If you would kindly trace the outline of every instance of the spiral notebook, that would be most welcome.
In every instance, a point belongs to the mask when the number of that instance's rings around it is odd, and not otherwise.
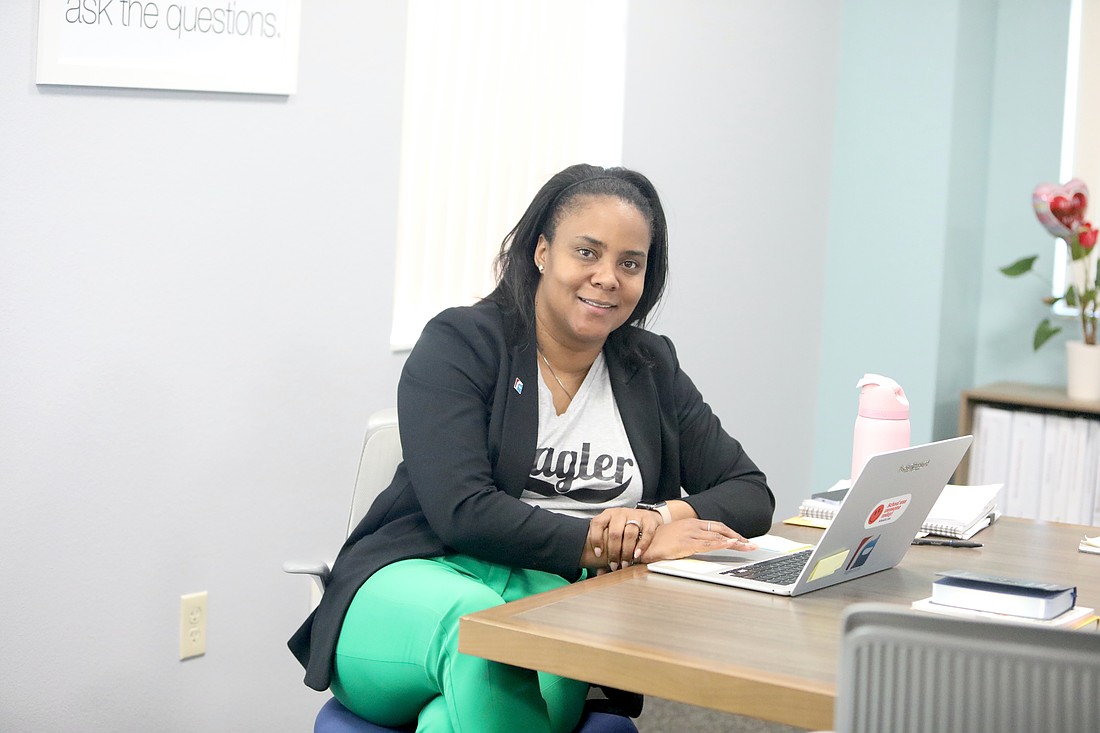
[[[987,526],[998,516],[997,502],[1003,488],[1002,483],[968,486],[948,484],[931,510],[921,527],[922,532],[959,539],[968,539]],[[828,520],[832,520],[843,498],[848,482],[840,481],[829,490],[803,501],[799,508],[799,516]]]

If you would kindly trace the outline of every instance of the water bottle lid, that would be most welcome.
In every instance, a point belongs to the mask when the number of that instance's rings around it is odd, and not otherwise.
[[[875,419],[900,420],[905,420],[909,418],[909,403],[901,386],[895,380],[876,374],[866,374],[859,381],[856,386],[861,389],[858,412],[859,416]]]

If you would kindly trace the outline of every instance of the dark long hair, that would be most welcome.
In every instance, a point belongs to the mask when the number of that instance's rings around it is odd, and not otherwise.
[[[635,207],[649,223],[651,236],[642,295],[626,325],[644,326],[647,317],[662,297],[668,272],[666,219],[658,193],[650,181],[641,173],[622,167],[606,168],[578,163],[554,175],[537,193],[516,225],[504,239],[496,259],[497,286],[487,299],[496,302],[517,320],[527,339],[534,340],[534,297],[540,275],[533,259],[540,234],[552,242],[557,225],[565,214],[575,209],[582,197],[612,196]],[[614,338],[621,327],[608,338]]]

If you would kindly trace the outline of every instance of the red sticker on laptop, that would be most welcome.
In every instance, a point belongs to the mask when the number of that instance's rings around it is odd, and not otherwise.
[[[906,494],[884,500],[878,503],[870,513],[865,523],[865,530],[891,523],[900,518],[911,502],[911,494]]]

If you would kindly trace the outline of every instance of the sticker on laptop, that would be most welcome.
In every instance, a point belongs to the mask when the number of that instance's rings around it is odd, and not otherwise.
[[[866,563],[871,553],[874,549],[881,535],[876,535],[872,537],[866,537],[861,540],[848,564],[845,568],[845,572],[857,569]]]
[[[906,494],[884,500],[878,503],[870,513],[864,525],[865,529],[881,526],[898,520],[902,515],[911,502],[912,494]]]
[[[848,549],[845,549],[823,558],[816,563],[808,579],[810,582],[831,575],[841,568],[849,553]]]

